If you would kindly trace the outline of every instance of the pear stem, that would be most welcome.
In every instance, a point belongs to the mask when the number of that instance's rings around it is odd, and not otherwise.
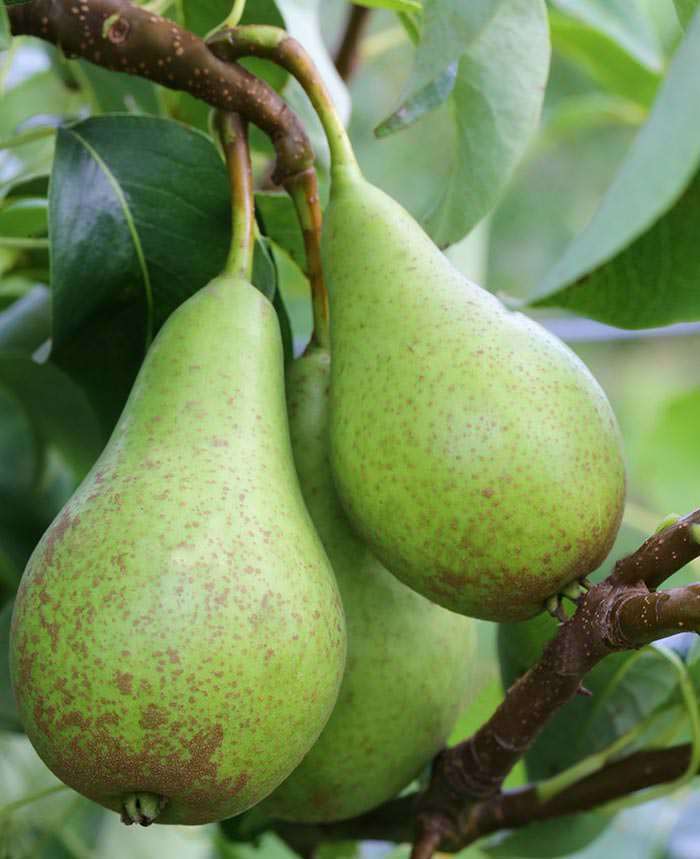
[[[306,272],[310,283],[313,315],[313,332],[310,345],[330,349],[329,312],[328,295],[324,278],[321,256],[322,211],[319,196],[316,169],[312,167],[285,180],[284,185],[294,204],[303,235],[306,254]]]
[[[228,170],[231,194],[232,226],[232,239],[228,258],[224,270],[225,275],[250,280],[252,275],[255,242],[254,235],[254,201],[252,172],[247,137],[247,125],[238,114],[221,112],[216,116],[219,135],[224,151]]]
[[[305,91],[318,115],[327,138],[331,156],[333,177],[343,173],[359,175],[359,167],[349,138],[321,76],[313,61],[302,45],[280,28],[263,25],[249,25],[221,31],[206,41],[214,56],[232,63],[244,56],[257,56],[274,62],[286,69],[297,79]]]

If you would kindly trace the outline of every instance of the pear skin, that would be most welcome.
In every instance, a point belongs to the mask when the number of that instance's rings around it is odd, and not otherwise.
[[[345,639],[343,612],[332,571],[305,508],[293,464],[286,416],[281,339],[274,308],[251,284],[221,276],[174,312],[150,349],[122,415],[103,454],[37,546],[21,582],[12,623],[11,668],[19,712],[33,746],[50,769],[69,786],[106,807],[149,821],[158,811],[161,823],[200,824],[236,815],[263,799],[294,769],[318,737],[335,703],[344,667]]]
[[[272,816],[292,821],[314,823],[354,817],[395,796],[420,773],[443,746],[471,693],[475,622],[433,604],[400,583],[377,560],[351,530],[334,490],[328,457],[328,389],[331,363],[327,352],[317,348],[292,364],[286,376],[291,438],[300,483],[307,506],[333,566],[345,608],[348,638],[347,665],[336,707],[318,741],[300,765],[261,806]]]
[[[540,612],[549,596],[599,566],[609,552],[621,521],[626,486],[619,429],[605,394],[583,363],[561,342],[523,314],[510,312],[491,294],[463,278],[404,209],[350,168],[336,169],[323,235],[324,265],[330,293],[332,364],[330,434],[332,466],[341,501],[354,527],[388,569],[417,592],[454,611],[493,621],[523,620]]]

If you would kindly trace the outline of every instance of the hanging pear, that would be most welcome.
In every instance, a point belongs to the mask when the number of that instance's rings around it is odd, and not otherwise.
[[[96,802],[121,813],[126,822],[200,824],[238,814],[263,799],[296,767],[318,737],[335,703],[344,666],[345,638],[343,612],[332,571],[306,510],[294,468],[287,424],[281,339],[276,313],[267,299],[247,281],[252,248],[251,223],[238,251],[246,260],[187,300],[167,321],[149,351],[121,417],[103,454],[39,543],[22,578],[12,624],[11,662],[15,694],[25,730],[43,761],[62,781]]]
[[[475,626],[472,620],[450,612],[421,597],[391,575],[352,532],[335,493],[330,470],[327,435],[330,358],[327,351],[317,347],[292,364],[287,375],[287,392],[292,446],[304,498],[336,574],[345,611],[348,636],[347,666],[336,706],[318,741],[294,772],[263,804],[265,811],[278,818],[299,822],[324,822],[357,816],[397,795],[441,750],[471,692],[475,653]]]
[[[323,264],[330,294],[332,361],[330,415],[331,464],[342,504],[359,535],[393,574],[432,601],[463,614],[495,621],[514,621],[536,615],[551,597],[598,566],[611,548],[623,514],[625,478],[618,425],[604,392],[579,358],[547,330],[522,314],[509,312],[495,297],[462,276],[400,205],[363,178],[346,132],[317,70],[301,45],[276,28],[250,26],[219,32],[208,43],[217,56],[233,61],[248,54],[276,59],[299,79],[324,125],[331,156],[331,196],[323,225]]]
[[[548,598],[600,565],[611,548],[621,520],[626,483],[618,427],[604,392],[578,357],[540,325],[520,313],[509,312],[494,296],[462,277],[404,209],[350,168],[335,171],[324,233],[324,263],[329,286],[333,351],[330,424],[332,462],[338,491],[351,521],[385,565],[400,579],[430,599],[457,612],[498,622],[525,619],[541,611]]]

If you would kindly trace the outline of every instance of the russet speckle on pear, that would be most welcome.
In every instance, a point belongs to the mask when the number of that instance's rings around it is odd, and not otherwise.
[[[332,571],[306,510],[294,470],[286,416],[281,340],[276,315],[268,301],[246,281],[221,277],[192,297],[173,314],[151,347],[120,420],[103,454],[37,546],[22,580],[12,623],[11,660],[14,689],[25,730],[45,764],[65,783],[104,806],[122,812],[126,801],[164,799],[158,822],[199,824],[238,814],[264,798],[293,770],[318,737],[335,703],[344,666],[346,640],[342,607]]]
[[[533,617],[560,588],[597,567],[609,552],[621,520],[626,486],[619,431],[605,394],[582,362],[561,342],[523,314],[508,312],[497,299],[459,274],[404,209],[352,170],[336,170],[323,236],[324,264],[329,287],[333,352],[330,423],[331,462],[340,498],[354,526],[389,570],[418,592],[452,610],[493,621],[511,621]]]
[[[452,613],[420,596],[393,577],[353,533],[334,490],[328,455],[328,389],[330,377],[329,352],[316,348],[292,364],[287,373],[287,391],[291,437],[297,471],[306,503],[335,571],[345,610],[348,635],[347,665],[336,707],[318,741],[291,776],[262,804],[265,811],[275,817],[298,822],[324,822],[357,816],[397,795],[426,767],[445,742],[470,695],[475,657],[475,624],[471,619]]]

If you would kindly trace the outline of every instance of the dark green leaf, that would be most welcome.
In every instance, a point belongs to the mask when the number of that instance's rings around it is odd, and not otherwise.
[[[108,305],[91,316],[80,328],[51,350],[50,362],[68,374],[80,387],[88,399],[100,422],[103,442],[108,439],[125,404],[144,356],[145,330],[143,313],[139,304],[132,303],[125,306]]]
[[[38,480],[42,453],[39,436],[35,432],[18,396],[9,388],[4,385],[0,376],[0,492],[5,498],[24,495],[31,491]]]
[[[252,278],[252,282],[256,287],[269,301],[273,302],[277,291],[277,273],[271,249],[269,245],[269,241],[264,236],[257,239],[255,243],[254,260]]]
[[[55,343],[60,343],[98,308],[122,295],[141,296],[149,310],[150,321],[157,328],[176,307],[215,276],[223,267],[229,243],[230,217],[228,189],[225,168],[210,139],[173,121],[150,117],[108,116],[91,119],[59,131],[50,198],[50,211]]]
[[[6,199],[31,198],[47,198],[49,191],[49,174],[45,173],[35,175],[23,178],[14,183],[8,184]]]
[[[31,237],[47,235],[48,227],[48,201],[44,198],[23,197],[18,199],[9,199],[4,204],[0,203],[0,236],[11,237]]]
[[[43,286],[36,286],[0,313],[0,351],[16,351],[32,353],[45,341],[50,337],[51,323],[51,300],[49,290]]]
[[[96,417],[82,391],[61,371],[48,364],[40,365],[25,356],[8,353],[0,353],[0,387],[12,393],[28,416],[35,430],[40,436],[44,445],[54,445],[59,449],[77,477],[82,477],[90,468],[100,453],[103,443]]]
[[[530,824],[523,828],[499,837],[480,847],[485,856],[502,858],[509,857],[516,859],[547,859],[554,857],[566,856],[581,850],[597,838],[611,822],[611,816],[601,812],[590,812]]]
[[[293,203],[287,194],[261,191],[256,193],[255,197],[257,214],[265,234],[288,253],[297,265],[303,270],[306,265],[306,260],[303,236]]]
[[[6,10],[2,4],[0,4],[0,51],[8,50],[12,37],[9,24],[9,21]]]
[[[8,603],[0,612],[0,730],[22,731],[22,727],[17,712],[11,688],[9,665],[9,653],[10,625],[13,603]]]
[[[697,57],[700,50],[700,16],[693,23],[674,58],[648,121],[635,141],[601,205],[586,229],[575,239],[532,296],[531,303],[560,306],[620,327],[641,328],[700,318],[700,294],[696,288],[700,275],[700,258],[694,226],[700,211],[700,180],[696,175],[700,158],[700,112],[687,109],[700,100],[700,77],[697,73]],[[668,141],[673,139],[673,158],[668,155]]]

